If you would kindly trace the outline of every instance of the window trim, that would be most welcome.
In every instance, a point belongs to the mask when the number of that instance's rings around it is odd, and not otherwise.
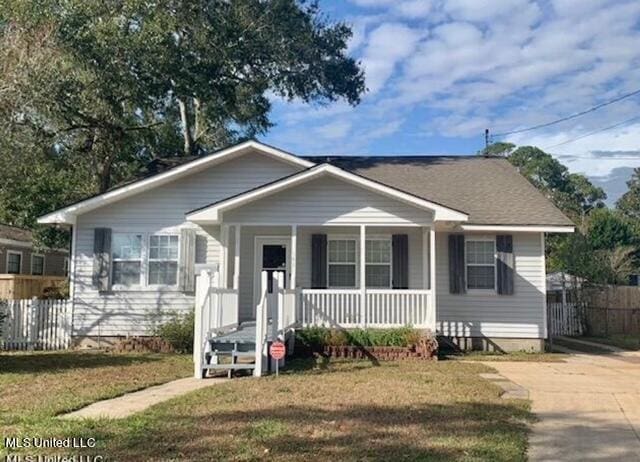
[[[7,249],[6,262],[6,270],[7,274],[22,274],[23,266],[23,252],[9,249]],[[21,258],[20,259],[19,269],[17,273],[9,271],[9,261],[10,255],[17,255]]]
[[[68,277],[70,273],[70,258],[68,257],[64,257],[63,268],[63,273],[65,277]]]
[[[30,262],[31,267],[30,268],[31,275],[44,276],[46,272],[46,256],[43,254],[36,253],[32,253],[31,255]],[[42,259],[42,273],[38,274],[34,273],[34,257],[41,257]]]
[[[144,283],[146,287],[157,289],[178,289],[180,278],[180,267],[181,249],[180,240],[181,236],[179,232],[162,231],[164,232],[150,233],[147,234],[146,243],[146,251],[143,251],[144,259]],[[177,236],[177,256],[175,260],[171,259],[150,259],[151,238],[155,236]],[[168,262],[176,261],[176,284],[171,285],[169,284],[150,284],[149,281],[150,272],[149,270],[151,261]]]
[[[332,236],[327,236],[327,265],[326,263],[327,281],[326,279],[328,289],[357,289],[359,286],[358,282],[359,280],[359,247],[358,245],[359,239],[353,236],[334,235]],[[330,252],[329,247],[331,241],[352,241],[355,245],[355,259],[353,263],[349,262],[344,262],[330,263]],[[334,286],[330,285],[330,265],[343,266],[355,266],[355,278],[353,286]]]
[[[116,284],[112,282],[112,290],[138,290],[144,287],[145,262],[145,250],[144,246],[145,240],[145,233],[130,231],[112,231],[112,243],[110,253],[110,277],[113,282],[113,277],[114,263],[123,261],[126,262],[131,262],[140,261],[140,274],[138,284],[130,285]],[[139,259],[128,259],[114,258],[114,248],[113,244],[116,235],[137,235],[141,236],[141,250]]]
[[[465,265],[464,264],[465,278],[465,287],[468,294],[497,294],[497,255],[496,236],[477,235],[479,236],[471,235],[465,235],[464,259]],[[487,264],[467,263],[467,256],[468,242],[492,242],[493,246],[493,264]],[[493,271],[494,279],[492,288],[469,288],[468,267],[471,266],[493,266]]]
[[[389,281],[387,286],[381,286],[371,287],[367,286],[367,288],[376,289],[393,289],[393,244],[391,236],[379,236],[375,237],[367,237],[365,240],[365,272],[368,265],[375,266],[389,266]],[[382,263],[378,262],[372,263],[367,262],[366,257],[366,243],[371,241],[385,241],[389,242],[389,251],[390,251],[388,263]],[[366,283],[366,272],[365,274],[365,285]]]

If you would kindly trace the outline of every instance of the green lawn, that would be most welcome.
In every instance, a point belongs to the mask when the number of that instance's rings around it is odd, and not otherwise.
[[[124,420],[60,421],[53,426],[51,415],[97,398],[97,391],[77,399],[63,387],[56,387],[67,396],[64,400],[51,394],[39,400],[42,411],[27,405],[28,422],[12,410],[14,431],[27,431],[33,436],[92,436],[98,438],[99,448],[89,452],[108,456],[112,460],[140,461],[147,460],[333,460],[373,460],[502,461],[525,460],[528,425],[532,419],[527,401],[502,401],[497,387],[479,378],[478,374],[492,370],[481,364],[452,361],[430,363],[414,361],[374,364],[366,361],[320,363],[299,360],[279,377],[241,378],[200,390],[153,407],[147,411]],[[182,359],[169,356],[166,363],[176,362],[175,368],[187,371]],[[76,372],[93,376],[92,367],[86,367]],[[12,403],[20,402],[18,389],[14,389]],[[56,380],[56,373],[47,372],[47,382]],[[102,391],[104,395],[118,394],[109,388]],[[163,367],[163,359],[156,359],[158,367]],[[120,364],[122,368],[137,367],[131,364]],[[140,370],[145,370],[149,363],[143,363]],[[6,380],[0,372],[0,384]],[[78,384],[76,390],[88,388]],[[126,386],[121,382],[119,392]]]
[[[640,335],[633,335],[613,334],[607,337],[588,337],[590,336],[578,337],[581,339],[614,346],[624,349],[635,351],[640,351]]]
[[[59,428],[60,422],[53,416],[82,407],[98,400],[114,397],[122,394],[192,374],[191,356],[148,354],[117,354],[78,352],[35,352],[31,353],[0,353],[0,432],[3,436],[25,434],[36,428],[38,432]]]

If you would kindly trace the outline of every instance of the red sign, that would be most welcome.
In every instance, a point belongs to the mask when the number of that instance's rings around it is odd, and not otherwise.
[[[279,360],[284,358],[286,351],[285,344],[279,341],[276,341],[271,344],[270,349],[270,354],[273,359]]]

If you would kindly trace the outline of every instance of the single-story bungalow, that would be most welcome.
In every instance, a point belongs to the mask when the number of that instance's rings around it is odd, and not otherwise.
[[[73,336],[81,342],[116,340],[128,336],[148,335],[155,324],[175,312],[186,312],[195,308],[196,274],[216,272],[217,288],[225,292],[219,309],[236,327],[256,320],[256,307],[264,290],[272,290],[274,273],[281,273],[292,302],[294,326],[381,327],[410,325],[434,331],[462,345],[509,350],[540,350],[547,335],[545,284],[545,233],[573,232],[573,223],[503,158],[474,156],[303,157],[254,141],[248,141],[196,159],[170,165],[155,161],[147,176],[40,217],[39,222],[72,228],[70,282],[73,307]],[[267,288],[262,287],[262,273],[267,274]]]

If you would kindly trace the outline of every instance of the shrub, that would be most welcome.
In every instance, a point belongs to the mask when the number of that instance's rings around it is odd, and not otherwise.
[[[408,327],[384,329],[352,329],[348,330],[338,329],[332,329],[320,327],[312,327],[296,331],[296,339],[299,345],[306,349],[310,349],[314,351],[320,351],[326,346],[385,346],[408,347],[417,344],[419,340],[425,336],[425,332]]]
[[[176,352],[183,353],[193,353],[194,331],[194,321],[195,317],[194,310],[186,314],[175,313],[170,320],[157,326],[154,331],[154,335],[158,336],[170,344]]]
[[[7,315],[7,302],[3,300],[0,300],[0,338],[2,337],[4,330],[4,323],[6,319]]]

